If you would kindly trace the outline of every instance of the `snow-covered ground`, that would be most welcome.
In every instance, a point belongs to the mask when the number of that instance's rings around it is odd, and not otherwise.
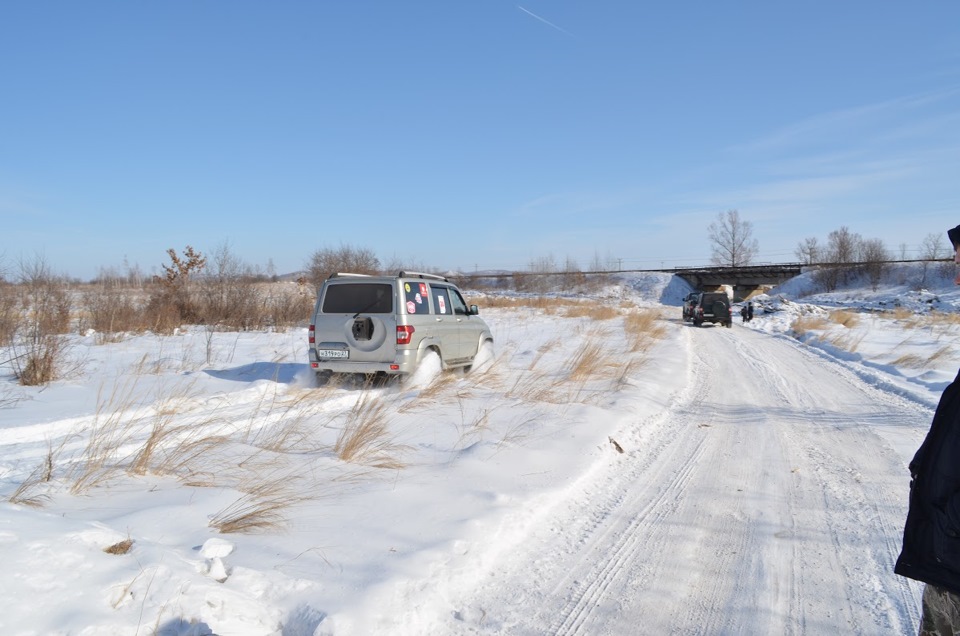
[[[480,308],[496,337],[495,359],[468,374],[427,372],[402,385],[316,387],[305,363],[306,329],[277,333],[208,333],[198,327],[170,336],[134,335],[104,345],[95,333],[72,339],[69,374],[45,388],[18,388],[5,368],[0,386],[0,634],[296,635],[411,634],[914,633],[921,586],[892,574],[906,508],[907,462],[925,434],[940,392],[954,377],[960,358],[959,294],[950,276],[930,278],[926,291],[914,291],[915,269],[894,270],[881,288],[857,287],[812,296],[806,275],[756,298],[753,322],[695,328],[679,319],[686,283],[663,274],[627,275],[590,297],[589,304],[615,308],[607,317],[550,305]],[[637,338],[624,324],[638,310],[660,314],[658,338]],[[343,431],[367,430],[371,439],[349,458]]]

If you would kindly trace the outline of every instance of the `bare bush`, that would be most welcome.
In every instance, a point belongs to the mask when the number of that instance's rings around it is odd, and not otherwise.
[[[197,308],[192,293],[193,281],[206,266],[206,258],[188,244],[181,258],[172,247],[166,251],[172,263],[162,266],[165,275],[154,277],[147,309],[153,319],[154,329],[161,332],[167,332],[185,322],[192,323],[197,321]]]
[[[0,280],[0,346],[8,346],[12,344],[21,319],[20,303],[17,297],[17,291],[15,287],[5,281]]]
[[[16,344],[12,349],[14,353],[12,364],[15,376],[22,386],[43,386],[60,377],[66,346],[66,342],[62,336],[50,334],[38,337],[29,341],[23,351]]]
[[[334,273],[341,272],[346,272],[362,274],[376,274],[380,272],[380,263],[373,251],[366,248],[359,248],[341,244],[339,248],[322,248],[312,254],[306,268],[308,281],[316,288],[320,286],[324,280]]]
[[[16,289],[19,295],[19,319],[11,339],[10,347],[12,354],[11,363],[16,377],[22,385],[31,386],[44,385],[56,379],[63,368],[64,355],[67,348],[62,335],[69,331],[71,320],[71,306],[66,279],[53,273],[43,258],[39,256],[32,261],[21,261],[19,265],[19,280]]]
[[[100,334],[114,334],[122,332],[143,332],[148,326],[144,307],[137,302],[136,292],[117,281],[102,281],[83,291],[82,304],[85,314],[85,319],[90,322],[88,326]]]
[[[273,325],[278,328],[297,326],[308,320],[315,300],[315,294],[304,281],[300,281],[294,286],[288,283],[274,283],[269,285],[264,295],[264,301],[268,315],[271,316]]]
[[[266,325],[265,304],[261,295],[256,271],[233,254],[228,244],[224,243],[214,251],[211,265],[201,283],[202,294],[198,303],[198,321],[208,325],[215,325],[243,330],[258,329]]]
[[[21,304],[25,311],[25,321],[21,326],[29,339],[38,339],[45,335],[54,334],[65,334],[70,331],[71,305],[66,278],[53,272],[43,258],[39,256],[32,261],[21,261],[18,286],[22,299]]]

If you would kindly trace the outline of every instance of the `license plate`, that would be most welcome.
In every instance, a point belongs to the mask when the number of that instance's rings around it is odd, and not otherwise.
[[[343,349],[318,349],[317,354],[318,358],[334,358],[345,359],[349,358],[349,350]]]

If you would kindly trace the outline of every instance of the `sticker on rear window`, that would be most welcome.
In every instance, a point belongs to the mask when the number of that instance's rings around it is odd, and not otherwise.
[[[416,305],[413,301],[408,301],[407,304],[407,310],[408,314],[415,314],[416,312]]]

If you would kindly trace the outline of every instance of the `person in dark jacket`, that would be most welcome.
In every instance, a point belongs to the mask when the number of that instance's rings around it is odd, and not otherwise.
[[[895,573],[927,584],[923,592],[920,636],[960,633],[960,372],[957,378],[944,390],[926,437],[909,465],[911,477],[908,513],[904,529],[902,550],[895,566]],[[947,232],[954,249],[954,262],[960,265],[960,225]],[[955,281],[960,284],[960,275]]]

